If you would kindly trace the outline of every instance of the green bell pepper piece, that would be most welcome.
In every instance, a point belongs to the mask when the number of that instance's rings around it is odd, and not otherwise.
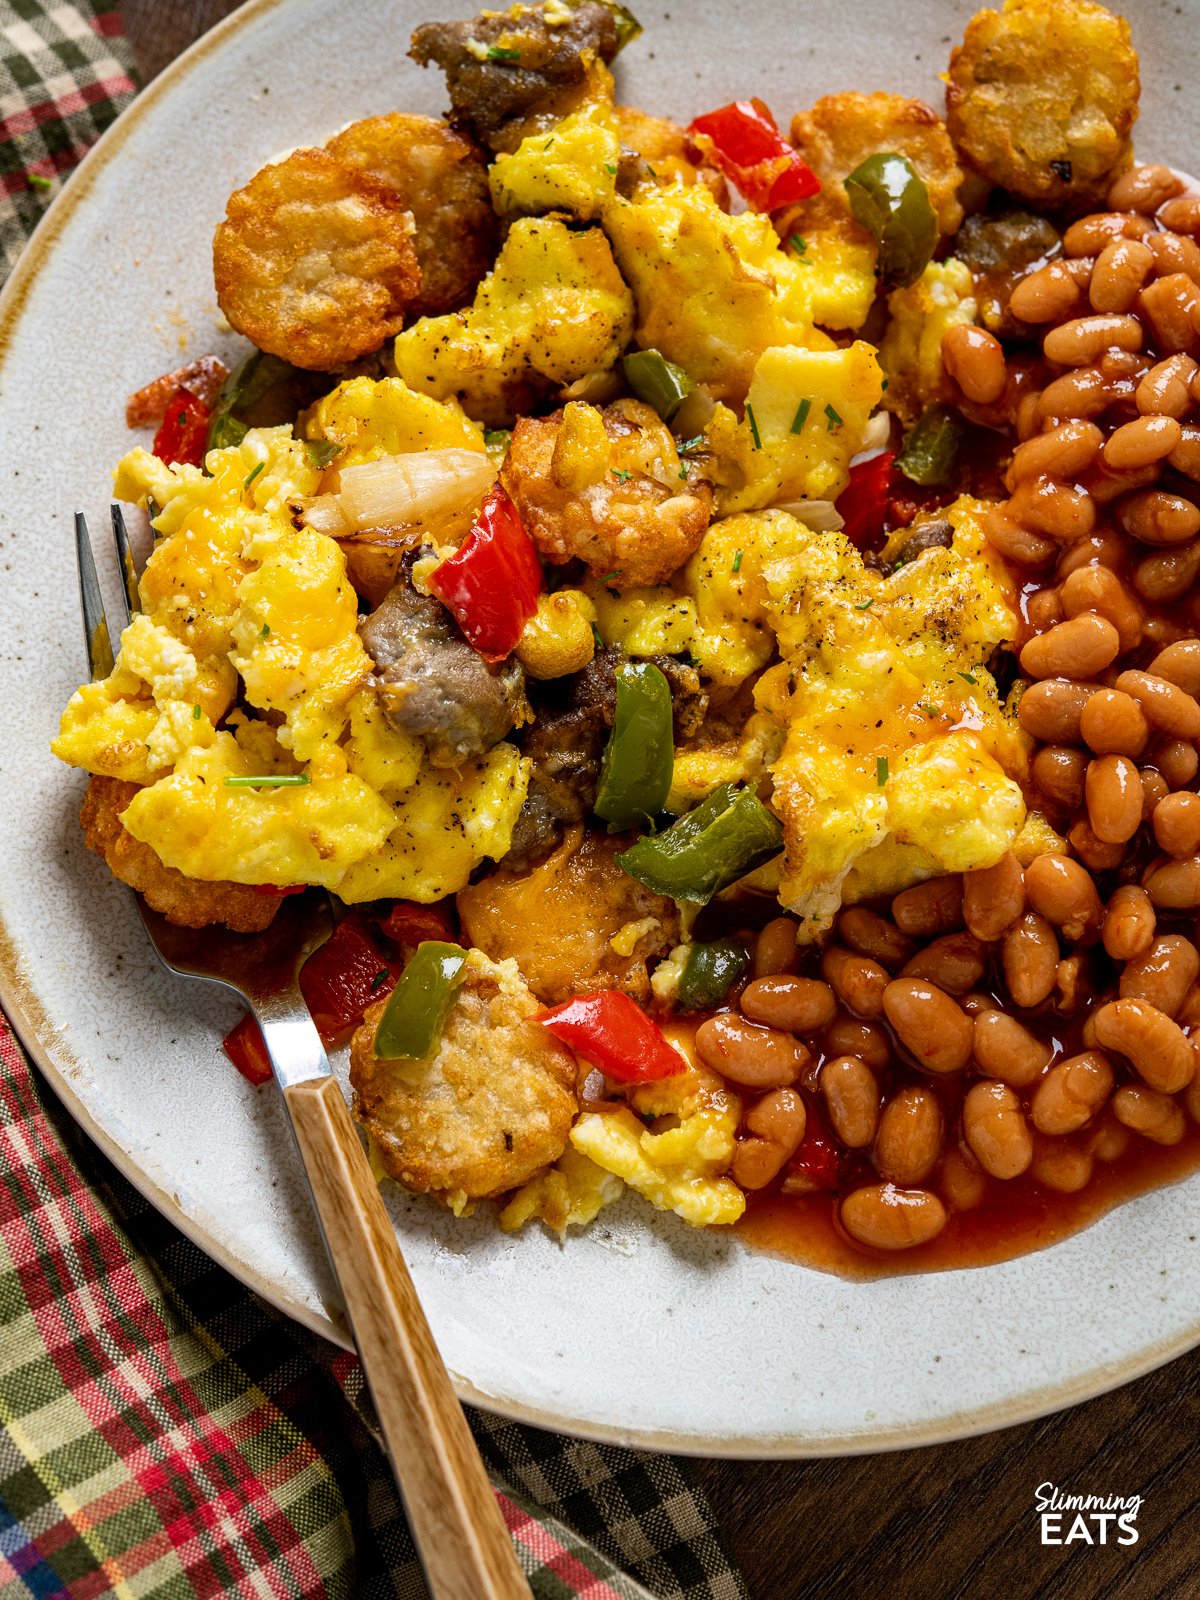
[[[702,1011],[714,1009],[725,997],[731,987],[742,978],[749,969],[751,958],[749,950],[743,941],[731,936],[713,942],[693,944],[690,948],[677,986],[676,1003],[682,1011]]]
[[[704,905],[719,891],[777,854],[782,846],[782,826],[749,788],[723,784],[661,834],[644,836],[615,859],[624,870],[656,892],[680,901]]]
[[[926,410],[909,432],[896,462],[897,468],[919,486],[932,487],[948,483],[955,467],[963,437],[963,424],[958,414],[945,406],[935,406]]]
[[[631,352],[623,358],[623,369],[626,380],[637,397],[652,406],[664,422],[669,423],[695,386],[684,369],[669,361],[656,349]]]
[[[873,235],[879,247],[878,273],[887,282],[901,286],[910,285],[921,275],[937,244],[937,220],[924,183],[906,157],[886,152],[872,155],[844,180],[852,213]]]
[[[393,990],[375,1033],[374,1052],[381,1059],[420,1059],[428,1056],[439,1038],[456,992],[463,980],[467,951],[454,943],[425,940],[417,947]]]
[[[604,752],[594,810],[613,832],[648,824],[663,809],[671,784],[673,768],[673,712],[669,685],[662,671],[649,662],[627,662],[616,669],[616,707],[612,731]]]

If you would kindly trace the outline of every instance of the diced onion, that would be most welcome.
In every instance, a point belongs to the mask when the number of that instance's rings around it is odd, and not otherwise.
[[[783,511],[791,515],[811,529],[820,532],[841,530],[844,525],[844,519],[837,511],[834,502],[827,500],[813,499],[777,503],[772,509]]]
[[[882,410],[875,413],[869,420],[864,430],[859,454],[886,448],[890,440],[891,418],[890,414]]]
[[[304,522],[317,531],[335,539],[349,535],[352,531],[336,495],[326,494],[315,497],[307,503],[302,514]]]
[[[341,469],[339,499],[347,530],[372,527],[392,527],[432,521],[479,502],[496,477],[496,467],[485,454],[457,448],[450,448],[390,456]]]

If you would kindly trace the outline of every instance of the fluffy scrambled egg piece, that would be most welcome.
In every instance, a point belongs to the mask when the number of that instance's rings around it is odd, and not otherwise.
[[[525,624],[515,652],[528,677],[543,681],[581,671],[594,657],[596,645],[594,628],[596,609],[589,595],[578,589],[563,589],[539,595],[536,613]]]
[[[696,620],[688,645],[706,679],[719,690],[733,691],[769,661],[775,646],[770,610],[772,603],[764,575],[767,566],[808,546],[811,536],[794,517],[777,509],[755,514],[731,515],[712,524],[684,572],[682,586],[694,605]]]
[[[883,377],[873,346],[858,340],[846,348],[820,351],[791,347],[771,347],[757,359],[741,422],[727,406],[718,406],[707,428],[707,440],[716,460],[718,514],[758,509],[783,500],[836,499],[849,481],[849,461],[860,450],[868,419],[883,395]]]
[[[931,262],[912,285],[894,290],[888,298],[889,322],[877,355],[889,382],[883,402],[907,424],[913,423],[925,408],[948,399],[951,388],[942,361],[941,348],[944,335],[952,325],[974,323],[978,309],[973,276],[967,264],[951,256],[941,263]]]
[[[847,877],[855,867],[870,892],[891,892],[924,876],[991,865],[1012,846],[1026,820],[1021,785],[1027,759],[1025,739],[1004,712],[985,661],[1015,630],[1012,583],[983,540],[983,504],[963,497],[946,513],[955,533],[952,549],[933,548],[885,578],[864,568],[858,553],[841,535],[789,529],[791,549],[763,568],[770,617],[783,658],[756,685],[755,702],[787,730],[782,752],[772,765],[773,805],[784,822],[785,843],[779,898],[802,918],[802,936],[812,939],[825,930],[848,893]]]
[[[499,216],[537,215],[550,211],[566,212],[585,222],[598,216],[615,195],[621,143],[613,106],[598,99],[573,112],[546,133],[539,131],[523,139],[514,153],[498,155],[489,172],[492,201]]]
[[[697,621],[696,603],[667,585],[652,585],[620,590],[595,581],[590,587],[597,629],[605,645],[618,648],[626,655],[637,658],[681,654],[689,651]]]
[[[668,119],[657,117],[632,106],[618,105],[615,109],[622,148],[638,159],[634,185],[647,182],[660,185],[678,182],[687,185],[700,183],[706,186],[723,209],[728,209],[728,187],[724,178],[714,167],[699,159],[683,128]],[[622,172],[622,192],[626,191]]]
[[[499,1213],[497,1220],[502,1231],[515,1232],[532,1220],[540,1220],[561,1236],[570,1226],[584,1227],[591,1223],[603,1208],[620,1198],[625,1186],[620,1178],[602,1168],[568,1144],[556,1164],[518,1189]]]
[[[413,453],[429,449],[456,448],[484,452],[483,430],[467,417],[455,400],[438,401],[411,388],[399,378],[386,377],[378,380],[358,377],[344,381],[310,408],[299,421],[307,439],[331,441],[340,447],[334,470],[373,461],[385,455]]]
[[[691,1066],[680,1075],[637,1087],[630,1096],[632,1108],[580,1115],[569,1133],[572,1147],[603,1169],[614,1174],[660,1210],[671,1210],[693,1226],[731,1225],[745,1211],[745,1194],[726,1174],[732,1160],[741,1110],[740,1101],[717,1075],[700,1066]],[[654,1118],[651,1128],[640,1118]]]
[[[491,273],[481,282],[471,307],[439,318],[423,318],[398,336],[394,355],[399,376],[411,387],[439,399],[458,398],[471,416],[490,426],[506,426],[539,397],[588,374],[611,369],[628,342],[633,326],[633,299],[615,264],[605,235],[598,227],[576,232],[556,218],[522,218],[513,223]]]

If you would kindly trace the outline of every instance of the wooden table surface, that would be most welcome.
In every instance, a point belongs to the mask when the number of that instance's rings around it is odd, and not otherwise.
[[[1200,1595],[1200,1355],[1198,1351],[1117,1392],[1038,1422],[953,1444],[885,1455],[806,1462],[697,1462],[697,1470],[755,1600],[1158,1600],[1196,1600]],[[1034,1490],[1047,1482],[1067,1494],[1142,1496],[1137,1544],[1042,1546]],[[120,8],[144,79],[152,77],[205,30],[236,7],[236,0],[121,0]],[[431,2],[430,17],[468,15],[471,7],[440,6]]]

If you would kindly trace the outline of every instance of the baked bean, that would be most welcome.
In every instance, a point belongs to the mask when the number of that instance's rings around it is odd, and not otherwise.
[[[1195,984],[1185,997],[1175,1019],[1181,1027],[1190,1030],[1195,1030],[1200,1023],[1200,984]],[[1193,1037],[1191,1041],[1194,1054],[1200,1047],[1200,1038]]]
[[[1152,820],[1153,831],[1159,846],[1171,856],[1181,858],[1197,855],[1200,851],[1200,795],[1185,791],[1167,795],[1156,808]]]
[[[1137,564],[1133,576],[1133,584],[1138,593],[1146,600],[1160,603],[1176,600],[1186,593],[1200,573],[1200,539],[1193,543],[1147,557]]]
[[[869,1018],[879,1016],[882,1010],[883,994],[891,976],[881,964],[837,945],[829,945],[823,953],[820,965],[821,974],[832,987],[843,1004],[856,1015]]]
[[[1029,1168],[1033,1153],[1032,1137],[1018,1098],[1013,1089],[1001,1082],[981,1081],[972,1086],[963,1100],[962,1115],[964,1136],[972,1152],[986,1173],[1001,1180],[1016,1178]]]
[[[1079,863],[1064,855],[1046,854],[1035,857],[1025,871],[1025,886],[1027,898],[1032,909],[1049,923],[1062,929],[1067,940],[1076,941],[1091,929],[1099,926],[1102,915],[1101,903],[1091,876]]]
[[[1041,632],[1065,618],[1060,590],[1054,588],[1039,590],[1030,595],[1025,606],[1026,615],[1030,628],[1035,632]]]
[[[1169,465],[1193,480],[1200,480],[1200,429],[1194,425],[1182,425],[1180,440],[1168,457]]]
[[[1181,422],[1190,409],[1192,401],[1189,385],[1200,369],[1191,357],[1179,352],[1154,365],[1138,384],[1135,397],[1138,410],[1143,416],[1154,415],[1171,417]]]
[[[1021,914],[1025,905],[1023,870],[1013,851],[1007,851],[994,865],[964,874],[962,879],[963,913],[968,929],[978,940],[988,941],[998,939]]]
[[[1093,694],[1085,706],[1080,719],[1080,733],[1084,741],[1096,755],[1138,756],[1149,740],[1149,726],[1138,702],[1120,691],[1100,689]]]
[[[1180,739],[1167,739],[1158,741],[1151,753],[1151,759],[1170,790],[1185,789],[1195,777],[1200,761],[1195,745],[1189,741]]]
[[[966,1014],[973,1018],[985,1012],[1000,1010],[999,1004],[993,996],[981,991],[974,991],[962,997],[960,1001],[960,1005]]]
[[[1095,988],[1088,956],[1085,952],[1077,951],[1059,960],[1056,969],[1053,1005],[1056,1012],[1063,1016],[1074,1016],[1095,997]]]
[[[1162,491],[1149,489],[1132,494],[1118,508],[1118,519],[1127,532],[1142,543],[1157,546],[1174,546],[1184,544],[1200,531],[1200,510],[1188,499]]]
[[[1097,685],[1075,682],[1065,678],[1048,677],[1025,688],[1018,707],[1018,720],[1024,731],[1044,743],[1069,746],[1079,742],[1081,735],[1081,721],[1083,711]]]
[[[1159,164],[1147,164],[1129,168],[1116,179],[1108,191],[1107,202],[1112,211],[1134,210],[1152,216],[1163,203],[1181,192],[1184,184],[1169,167]]]
[[[1087,759],[1082,751],[1064,746],[1045,746],[1037,752],[1031,765],[1031,776],[1038,789],[1059,809],[1065,812],[1073,811],[1082,805]]]
[[[1124,653],[1136,647],[1142,636],[1141,608],[1114,571],[1105,566],[1096,564],[1075,568],[1064,577],[1061,590],[1063,608],[1068,619],[1087,612],[1095,612],[1110,621],[1118,631],[1120,651]]]
[[[1092,873],[1111,870],[1119,866],[1125,855],[1125,845],[1108,843],[1097,839],[1088,821],[1085,817],[1077,820],[1068,831],[1068,841],[1075,854]]]
[[[1106,754],[1097,757],[1089,765],[1085,781],[1085,798],[1090,826],[1097,838],[1106,843],[1124,843],[1134,836],[1142,822],[1143,793],[1137,767],[1126,755]]]
[[[1078,219],[1068,227],[1063,236],[1063,247],[1065,255],[1070,258],[1099,256],[1112,241],[1123,239],[1135,239],[1151,231],[1154,225],[1141,215],[1113,211],[1086,215]]]
[[[1170,786],[1162,773],[1152,768],[1142,768],[1139,774],[1143,793],[1142,822],[1150,820],[1157,805],[1170,791]]]
[[[1035,1007],[1047,999],[1053,989],[1059,957],[1059,950],[1053,927],[1042,915],[1032,910],[1026,912],[1004,936],[1001,946],[1001,964],[1008,990],[1015,1004],[1024,1009]]]
[[[1022,396],[1016,406],[1014,425],[1018,442],[1022,443],[1041,432],[1042,420],[1036,392],[1030,391]]]
[[[1078,1193],[1086,1187],[1094,1171],[1094,1158],[1090,1153],[1062,1139],[1040,1137],[1035,1140],[1033,1159],[1029,1170],[1032,1179],[1058,1193]]]
[[[993,1010],[980,1013],[974,1020],[974,1058],[985,1074],[1018,1088],[1028,1087],[1038,1079],[1049,1064],[1053,1053],[1051,1047],[1038,1038],[1007,1012]]]
[[[1155,907],[1166,910],[1191,910],[1200,907],[1200,854],[1186,858],[1156,863],[1149,870],[1142,881]]]
[[[1154,258],[1156,271],[1163,276],[1184,272],[1200,284],[1200,249],[1192,240],[1173,233],[1157,232],[1146,236],[1144,242]]]
[[[893,899],[891,907],[893,919],[903,932],[918,938],[927,938],[943,933],[957,930],[963,926],[963,893],[961,876],[955,875],[925,881],[901,892]]]
[[[757,977],[787,973],[795,970],[799,963],[799,951],[797,943],[797,925],[791,918],[779,917],[767,922],[760,931],[756,940],[753,955],[753,974]]]
[[[1084,539],[1074,542],[1061,552],[1056,566],[1057,576],[1063,581],[1075,570],[1097,565],[1110,569],[1117,569],[1124,565],[1128,547],[1125,538],[1119,531],[1112,529],[1102,529]]]
[[[807,1116],[803,1098],[791,1088],[779,1088],[764,1095],[746,1115],[744,1120],[751,1137],[739,1140],[735,1149],[731,1170],[735,1182],[744,1189],[761,1189],[772,1181],[800,1144],[806,1130]]]
[[[1102,941],[1107,954],[1115,960],[1127,961],[1145,953],[1153,943],[1156,925],[1156,916],[1153,905],[1144,888],[1136,885],[1125,885],[1116,889],[1108,901],[1102,926]]]
[[[695,1049],[704,1063],[730,1081],[749,1088],[768,1089],[790,1085],[798,1078],[811,1059],[809,1051],[788,1034],[747,1021],[728,1013],[722,1013],[705,1020],[695,1032]]]
[[[1037,406],[1039,420],[1043,422],[1052,419],[1087,419],[1101,414],[1108,406],[1112,398],[1109,381],[1099,368],[1088,367],[1069,371],[1047,385],[1038,397]]]
[[[899,966],[913,954],[914,943],[889,920],[862,907],[854,906],[842,911],[837,922],[837,935],[853,950],[890,968]]]
[[[831,1056],[852,1054],[862,1059],[875,1073],[885,1070],[892,1058],[892,1047],[885,1029],[879,1024],[844,1015],[836,1018],[826,1031],[822,1043],[824,1054]]]
[[[1101,1048],[1115,1051],[1128,1059],[1137,1073],[1152,1088],[1171,1095],[1181,1089],[1192,1079],[1194,1067],[1193,1053],[1188,1038],[1170,1017],[1145,1000],[1123,997],[1100,1007],[1092,1016],[1096,1040]]]
[[[960,1070],[970,1058],[973,1040],[973,1023],[951,997],[932,983],[914,978],[898,978],[888,984],[883,995],[883,1007],[889,1021],[901,1041],[923,1067],[932,1072],[948,1073]]]
[[[952,995],[961,996],[972,990],[982,977],[986,966],[986,953],[979,941],[970,932],[962,931],[941,936],[913,955],[902,969],[901,976],[926,979]]]
[[[1043,341],[1043,350],[1047,359],[1063,366],[1079,367],[1093,364],[1103,352],[1114,347],[1132,351],[1141,350],[1143,337],[1141,323],[1131,315],[1099,315],[1093,314],[1065,322],[1047,332]]]
[[[1111,1062],[1102,1053],[1091,1051],[1061,1061],[1051,1068],[1034,1093],[1030,1108],[1030,1116],[1035,1128],[1047,1135],[1067,1135],[1080,1129],[1104,1106],[1112,1092],[1115,1080]]]
[[[1173,198],[1164,203],[1159,209],[1158,217],[1164,227],[1182,235],[1194,233],[1200,225],[1200,201],[1194,196],[1183,196],[1177,199]]]
[[[989,543],[1011,562],[1035,570],[1049,565],[1056,555],[1055,543],[1023,527],[1006,515],[1001,507],[992,507],[985,516],[984,523],[986,537]]]
[[[1200,954],[1189,940],[1178,934],[1167,934],[1158,937],[1148,951],[1128,961],[1120,977],[1119,990],[1120,997],[1144,1000],[1169,1017],[1176,1018],[1200,972]]]
[[[1069,421],[1040,434],[1019,446],[1013,455],[1006,479],[1011,490],[1019,483],[1045,475],[1061,478],[1069,478],[1084,470],[1096,457],[1104,442],[1104,435],[1094,423],[1083,421]]]
[[[1095,526],[1096,514],[1095,501],[1085,488],[1063,483],[1046,475],[1019,482],[1006,507],[1005,515],[1026,530],[1060,543],[1065,543],[1089,535]]]
[[[782,974],[752,980],[743,991],[739,1001],[740,1009],[747,1018],[770,1027],[797,1034],[812,1035],[824,1029],[834,1018],[837,1007],[834,993],[828,984],[812,978]]]
[[[1063,263],[1054,261],[1020,279],[1013,288],[1009,303],[1013,315],[1021,321],[1032,324],[1054,323],[1076,308],[1081,298],[1079,287]]]
[[[909,1086],[900,1090],[887,1104],[880,1115],[873,1148],[873,1162],[881,1177],[904,1187],[918,1185],[929,1176],[941,1152],[943,1127],[940,1106],[932,1091],[923,1087]]]
[[[1103,456],[1106,465],[1116,471],[1136,470],[1165,459],[1181,441],[1182,431],[1179,422],[1167,415],[1151,416],[1146,415],[1117,427],[1104,445]]]
[[[1200,736],[1200,703],[1176,685],[1155,675],[1131,669],[1121,672],[1116,681],[1115,687],[1137,699],[1149,721],[1161,728],[1172,738],[1192,740]]]
[[[1089,287],[1089,299],[1093,310],[1104,313],[1129,311],[1145,280],[1154,267],[1154,257],[1146,247],[1133,238],[1121,238],[1113,240],[1103,247],[1097,259]]]
[[[1108,1164],[1120,1160],[1132,1147],[1132,1137],[1129,1130],[1116,1120],[1110,1107],[1095,1122],[1094,1126],[1087,1135],[1084,1148],[1099,1161]]]
[[[877,1081],[867,1065],[859,1057],[847,1055],[828,1060],[821,1069],[820,1086],[833,1129],[843,1144],[852,1149],[866,1148],[875,1136],[878,1119],[880,1094]]]
[[[841,1202],[840,1219],[844,1228],[858,1242],[879,1250],[896,1250],[912,1248],[927,1243],[943,1230],[946,1220],[945,1208],[935,1194],[924,1190],[902,1190],[887,1183],[863,1187],[851,1193]]]
[[[1169,353],[1190,350],[1197,341],[1192,322],[1193,307],[1200,303],[1200,291],[1192,278],[1182,272],[1160,277],[1143,289],[1138,299],[1138,312],[1150,325],[1154,341],[1159,350]]]
[[[1019,654],[1022,670],[1036,679],[1064,677],[1080,679],[1090,678],[1111,664],[1119,653],[1119,636],[1111,621],[1092,613],[1086,613],[1059,624],[1027,642]]]
[[[1194,697],[1200,694],[1200,639],[1183,639],[1171,644],[1159,652],[1150,665],[1151,674],[1173,683]]]
[[[939,1170],[937,1182],[946,1203],[953,1212],[962,1212],[978,1208],[986,1195],[987,1179],[972,1155],[959,1149],[952,1149],[946,1152]]]
[[[1198,1071],[1184,1092],[1184,1101],[1189,1115],[1193,1122],[1200,1124],[1200,1071]]]
[[[1139,1085],[1126,1085],[1118,1090],[1113,1100],[1114,1113],[1121,1123],[1143,1137],[1163,1146],[1178,1144],[1183,1137],[1186,1127],[1183,1111],[1170,1096]]]
[[[1007,368],[1002,347],[997,339],[983,328],[964,324],[953,324],[942,337],[942,354],[944,367],[969,401],[982,405],[990,405],[1000,399],[1007,383]],[[1126,310],[1132,302],[1140,285],[1140,279],[1125,305],[1117,309]],[[1147,272],[1154,260],[1146,250]]]

